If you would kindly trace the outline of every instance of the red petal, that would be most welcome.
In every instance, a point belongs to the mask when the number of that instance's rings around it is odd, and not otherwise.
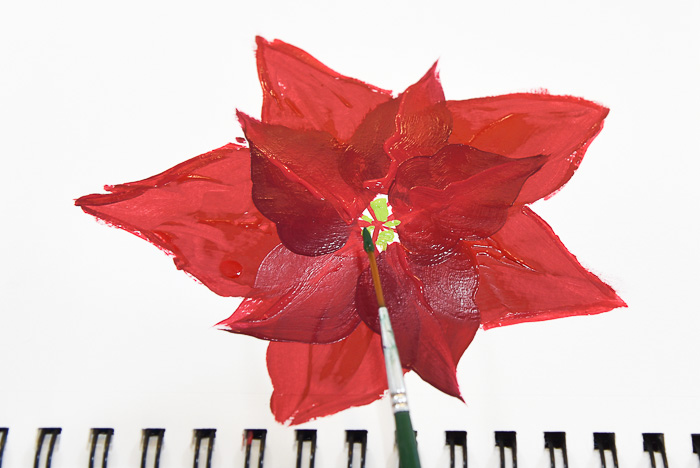
[[[602,129],[603,119],[608,115],[608,109],[586,100],[567,96],[554,96],[543,94],[512,94],[501,96],[461,101],[451,101],[446,104],[454,119],[454,127],[449,142],[467,144],[486,151],[504,155],[513,158],[521,158],[541,154],[550,156],[545,167],[525,183],[517,203],[526,204],[551,194],[563,186],[571,177],[580,164],[588,145]]]
[[[414,158],[401,165],[390,193],[390,201],[401,224],[398,229],[401,240],[415,254],[425,255],[429,252],[450,250],[457,239],[472,239],[488,237],[502,227],[508,215],[508,211],[516,199],[525,181],[540,169],[547,159],[543,156],[539,156],[515,160],[488,153],[463,145],[448,145],[433,156]]]
[[[383,289],[403,366],[416,371],[426,381],[447,394],[459,397],[459,390],[456,378],[456,364],[471,341],[479,326],[479,315],[473,300],[476,289],[476,271],[470,256],[462,253],[455,253],[437,264],[425,264],[407,255],[405,249],[397,244],[392,244],[378,258],[378,266]],[[366,270],[358,281],[358,311],[364,322],[375,332],[379,332],[376,298],[374,294],[370,271]]]
[[[274,389],[271,400],[271,408],[276,420],[282,423],[300,424],[314,418],[330,415],[353,406],[366,405],[382,397],[387,386],[386,375],[380,337],[361,322],[354,332],[344,340],[332,344],[320,345],[274,342],[270,343],[267,354],[267,365]]]
[[[308,343],[327,343],[340,340],[348,336],[360,322],[355,303],[357,278],[366,265],[365,255],[360,244],[359,233],[351,239],[344,248],[328,255],[313,257],[294,254],[282,246],[278,246],[265,259],[260,267],[254,289],[240,305],[233,315],[219,324],[232,332],[245,334],[268,340],[293,341]]]
[[[193,275],[216,293],[223,296],[241,296],[250,291],[261,261],[273,247],[279,244],[274,224],[263,217],[253,204],[251,197],[250,160],[248,149],[234,144],[229,145],[191,159],[149,179],[105,188],[112,193],[87,195],[77,200],[76,204],[86,212],[145,239],[174,256],[175,266]]]
[[[394,210],[395,215],[402,223],[396,227],[401,244],[415,257],[421,257],[422,261],[427,262],[438,263],[448,256],[452,255],[459,246],[460,241],[458,237],[445,236],[444,232],[436,227],[430,215],[423,210],[418,210],[409,214],[404,214],[398,210]]]
[[[420,257],[408,256],[412,271],[422,282],[424,288],[422,292],[442,327],[449,345],[454,363],[457,364],[472,340],[479,327],[480,321],[480,315],[475,300],[475,296],[478,286],[478,275],[474,260],[466,249],[455,252],[440,263],[436,264],[420,262]]]
[[[519,212],[513,213],[503,228],[488,240],[470,243],[478,264],[479,276],[479,287],[476,299],[481,315],[484,329],[524,322],[539,321],[575,315],[586,315],[600,313],[626,305],[610,287],[580,265],[576,259],[565,247],[547,224],[526,206]]]
[[[294,130],[281,126],[264,124],[239,113],[245,133],[251,144],[252,162],[253,198],[258,209],[268,218],[276,223],[281,240],[290,250],[303,255],[321,255],[339,249],[347,239],[349,226],[359,215],[366,206],[361,192],[350,186],[338,171],[344,157],[344,149],[325,132]]]
[[[488,237],[502,227],[508,215],[508,210],[513,204],[526,180],[540,169],[547,159],[541,155],[525,159],[513,160],[482,172],[468,179],[451,184],[443,190],[430,187],[415,187],[408,193],[414,207],[428,207],[433,223],[441,229],[448,236],[469,239]]]
[[[354,79],[343,76],[330,69],[302,50],[278,40],[269,42],[258,36],[257,41],[258,48],[257,53],[258,72],[263,92],[262,120],[267,123],[278,124],[297,129],[312,129],[324,131],[343,141],[349,138],[368,112],[391,98],[389,91],[383,90]]]
[[[316,198],[301,185],[289,180],[284,172],[264,158],[253,153],[252,162],[253,198],[257,207],[270,219],[276,223],[278,236],[284,245],[294,253],[311,256],[322,255],[334,252],[345,244],[350,232],[350,228],[328,202]]]
[[[344,177],[352,186],[362,188],[369,187],[371,195],[365,204],[368,204],[380,190],[385,193],[391,181],[386,180],[391,164],[391,160],[384,150],[384,142],[396,132],[395,120],[399,107],[400,99],[394,99],[380,105],[367,115],[348,142],[348,147],[346,151],[345,161],[340,170]]]
[[[438,76],[436,62],[421,80],[407,89],[400,97],[401,101],[398,113],[396,117],[396,133],[386,141],[385,150],[397,164],[416,156],[430,156],[446,144],[452,128],[452,117],[446,105],[443,91]]]

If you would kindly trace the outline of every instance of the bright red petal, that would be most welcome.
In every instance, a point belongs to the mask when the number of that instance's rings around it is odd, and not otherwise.
[[[257,54],[258,72],[263,92],[262,122],[277,124],[297,129],[311,129],[325,131],[343,142],[350,137],[367,113],[382,103],[391,99],[390,92],[341,75],[330,69],[302,50],[278,40],[270,42],[258,36],[257,41]]]
[[[476,271],[470,256],[462,253],[454,253],[439,264],[424,264],[408,256],[404,248],[397,244],[392,244],[378,258],[378,266],[383,289],[403,367],[416,371],[426,381],[447,394],[459,397],[459,390],[456,378],[456,364],[471,341],[479,326],[479,315],[473,301],[476,290]],[[358,284],[358,311],[364,322],[375,332],[379,332],[376,298],[374,294],[370,272],[366,270],[360,278]]]
[[[412,253],[419,255],[450,251],[458,239],[472,239],[488,237],[502,227],[510,209],[527,179],[538,171],[546,161],[546,157],[538,156],[514,160],[502,156],[483,152],[465,145],[448,145],[432,156],[412,158],[401,165],[389,195],[396,217],[402,221],[398,228],[401,240]]]
[[[461,143],[476,147],[484,151],[500,154],[513,158],[521,158],[542,154],[550,156],[544,167],[525,183],[517,202],[521,204],[531,203],[556,191],[568,181],[579,166],[589,144],[602,129],[604,119],[608,113],[608,109],[594,103],[575,97],[540,94],[513,94],[508,95],[461,101],[448,101],[447,106],[455,120],[449,143]]]
[[[421,80],[407,89],[400,97],[400,105],[396,120],[396,133],[386,141],[385,148],[390,157],[398,164],[415,156],[430,156],[446,144],[450,135],[452,127],[452,117],[446,105],[443,91],[438,76],[436,63]]]
[[[217,294],[224,296],[242,296],[250,291],[262,259],[279,243],[274,224],[263,216],[255,207],[251,198],[250,159],[249,150],[233,143],[191,159],[149,179],[105,188],[112,193],[87,195],[75,201],[85,212],[145,239],[174,256],[175,266],[193,275]]]
[[[253,199],[258,209],[269,219],[276,223],[281,240],[291,251],[304,255],[321,255],[337,250],[345,243],[350,225],[365,208],[365,199],[360,191],[348,184],[339,169],[344,158],[344,149],[328,133],[305,130],[294,130],[281,126],[264,124],[239,113],[245,134],[251,145],[252,163]]]
[[[386,375],[380,337],[361,322],[354,332],[347,338],[337,343],[322,345],[314,345],[294,343],[270,342],[267,354],[267,365],[274,389],[271,400],[271,408],[276,420],[281,423],[300,424],[308,420],[333,414],[353,406],[366,405],[382,397],[387,386]]]
[[[596,314],[626,305],[610,287],[580,265],[576,259],[565,247],[547,224],[526,206],[520,211],[512,214],[503,228],[489,239],[471,243],[471,247],[477,261],[479,273],[479,288],[475,299],[481,314],[484,329],[524,322],[539,321],[576,315]]]
[[[360,321],[355,304],[357,278],[366,265],[365,255],[359,242],[359,235],[355,235],[344,248],[331,254],[315,257],[296,255],[280,245],[265,258],[260,267],[253,291],[244,300],[232,316],[218,324],[228,331],[245,334],[267,340],[292,341],[307,343],[328,343],[344,339],[354,330]]]

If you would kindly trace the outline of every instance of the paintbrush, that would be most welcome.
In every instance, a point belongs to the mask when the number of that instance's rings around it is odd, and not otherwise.
[[[363,242],[364,248],[369,258],[371,273],[377,300],[383,350],[385,361],[388,385],[396,426],[396,442],[399,453],[399,468],[420,468],[420,461],[418,455],[415,433],[412,426],[403,375],[403,371],[390,319],[383,295],[375,254],[375,247],[368,229],[363,228]]]

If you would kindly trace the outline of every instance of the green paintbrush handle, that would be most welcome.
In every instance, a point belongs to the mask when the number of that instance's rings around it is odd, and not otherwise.
[[[399,454],[399,468],[420,468],[415,435],[411,422],[403,375],[403,371],[387,307],[380,307],[378,311],[380,322],[382,341],[390,396],[396,424],[396,438]]]
[[[418,455],[416,440],[410,417],[410,413],[407,410],[394,413],[396,425],[396,439],[399,455],[399,468],[420,468],[420,461]]]
[[[403,369],[398,351],[388,310],[384,305],[374,252],[375,248],[370,234],[367,228],[363,228],[364,249],[368,254],[373,274],[373,279],[376,283],[375,290],[379,307],[378,312],[381,336],[387,376],[387,380],[396,426],[396,442],[399,454],[399,468],[420,468],[420,461],[418,455],[415,433],[411,422],[403,375]]]

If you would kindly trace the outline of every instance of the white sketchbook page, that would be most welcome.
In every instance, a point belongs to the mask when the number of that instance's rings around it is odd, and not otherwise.
[[[191,429],[203,426],[218,428],[214,466],[239,466],[242,458],[240,439],[243,428],[269,428],[268,466],[286,465],[293,448],[293,431],[275,423],[267,407],[271,388],[265,367],[265,342],[211,328],[234,310],[238,300],[219,297],[180,272],[164,254],[133,235],[100,225],[73,205],[73,198],[100,191],[103,185],[142,179],[242,136],[233,110],[259,115],[261,99],[254,58],[254,35],[282,39],[307,51],[337,71],[397,92],[418,80],[437,58],[448,100],[548,88],[551,93],[581,96],[612,108],[603,131],[592,144],[578,172],[559,194],[532,207],[547,221],[581,263],[614,287],[630,307],[610,313],[480,331],[459,365],[459,380],[467,405],[439,393],[413,375],[408,377],[412,413],[427,466],[444,466],[444,429],[469,430],[470,463],[493,464],[493,430],[517,430],[521,467],[539,466],[543,461],[542,430],[567,430],[572,467],[594,466],[591,431],[616,431],[623,466],[647,466],[641,447],[641,432],[665,432],[671,466],[694,466],[689,433],[700,432],[700,379],[697,372],[699,315],[696,300],[699,264],[697,206],[700,51],[698,4],[690,2],[578,2],[504,2],[478,6],[448,2],[205,2],[196,6],[167,2],[127,2],[108,6],[74,0],[62,2],[11,2],[0,7],[0,147],[4,169],[0,334],[0,427],[11,428],[3,466],[14,468],[32,463],[37,427],[64,427],[53,467],[86,464],[89,427],[116,428],[110,466],[136,466],[142,427],[166,427],[163,466],[176,466],[191,457]],[[392,424],[386,400],[303,425],[320,430],[317,466],[343,466],[343,430],[369,428],[371,466],[390,466]]]

